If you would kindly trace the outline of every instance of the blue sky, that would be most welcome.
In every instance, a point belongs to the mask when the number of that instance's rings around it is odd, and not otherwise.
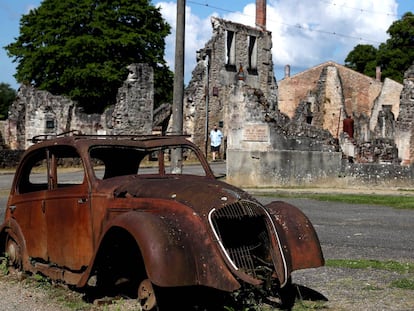
[[[272,32],[273,44],[273,61],[275,65],[276,80],[283,79],[283,67],[289,63],[293,74],[327,61],[334,61],[342,64],[347,54],[358,44],[371,44],[376,46],[387,39],[386,31],[393,21],[400,19],[405,12],[414,12],[414,0],[267,0],[267,29]],[[202,48],[211,36],[211,28],[210,17],[214,16],[254,26],[255,17],[255,0],[235,0],[231,1],[215,0],[186,0],[185,81],[188,82],[191,77],[191,72],[195,65],[195,54],[198,49]],[[22,14],[27,14],[29,10],[40,5],[41,0],[0,0],[0,26],[2,30],[0,37],[0,83],[7,83],[16,90],[19,86],[13,76],[15,72],[15,65],[7,55],[3,47],[12,42],[19,36],[19,22]],[[172,26],[172,33],[167,39],[166,60],[173,70],[175,35],[176,1],[151,1],[154,5],[159,6],[164,17]]]

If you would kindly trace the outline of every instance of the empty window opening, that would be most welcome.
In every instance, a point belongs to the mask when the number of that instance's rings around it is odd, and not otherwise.
[[[226,65],[235,66],[236,64],[236,57],[235,38],[235,33],[232,31],[227,31],[226,34]]]
[[[257,71],[257,38],[254,36],[248,36],[248,42],[249,68],[247,68],[251,71]]]
[[[49,119],[47,120],[46,121],[46,129],[54,129],[55,127],[55,121],[53,119]]]

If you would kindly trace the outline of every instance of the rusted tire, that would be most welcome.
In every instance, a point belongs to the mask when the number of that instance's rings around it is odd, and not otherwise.
[[[158,310],[157,301],[153,285],[149,279],[145,279],[139,284],[138,291],[138,300],[142,309],[143,310],[147,311],[148,310]]]
[[[14,238],[9,235],[8,235],[6,239],[5,250],[6,255],[8,259],[9,265],[19,269],[21,268],[22,260],[21,249],[19,245]]]
[[[289,278],[287,283],[284,287],[279,289],[278,292],[279,298],[280,296],[281,304],[280,309],[283,310],[292,310],[293,307],[297,296],[297,289],[296,285],[292,283],[292,279],[290,278]]]

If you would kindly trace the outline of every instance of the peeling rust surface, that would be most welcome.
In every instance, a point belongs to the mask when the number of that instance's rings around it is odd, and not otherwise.
[[[23,270],[43,273],[51,278],[82,287],[96,274],[99,281],[101,269],[105,276],[131,278],[136,286],[148,278],[155,285],[168,287],[201,285],[230,292],[239,288],[243,282],[261,287],[265,280],[273,280],[282,287],[289,280],[291,271],[324,265],[323,258],[318,239],[311,223],[297,208],[282,202],[274,202],[265,207],[243,190],[216,179],[200,150],[183,136],[113,137],[94,137],[73,135],[39,142],[26,152],[16,173],[8,203],[3,229],[9,239],[15,262],[21,262]],[[171,158],[178,147],[180,152],[182,166],[178,172],[171,170]],[[65,167],[77,168],[66,179],[59,173]]]

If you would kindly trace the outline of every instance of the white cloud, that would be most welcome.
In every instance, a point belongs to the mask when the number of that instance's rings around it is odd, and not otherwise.
[[[186,83],[188,83],[192,72],[196,64],[196,51],[204,47],[204,46],[211,37],[212,33],[210,18],[202,19],[192,13],[191,8],[187,7],[186,10],[185,41],[185,63],[184,67],[185,73]],[[166,21],[172,26],[171,33],[166,39],[166,44],[165,59],[171,70],[174,70],[175,46],[176,18],[176,2],[161,2],[156,4],[156,6],[161,8],[161,12]]]
[[[276,79],[282,79],[283,68],[287,64],[291,65],[292,73],[303,70],[330,60],[343,63],[348,53],[358,44],[371,44],[375,46],[387,39],[386,31],[397,17],[397,0],[337,0],[327,1],[279,0],[268,0],[267,7],[267,29],[272,32],[273,44],[273,59],[276,69]],[[210,16],[204,19],[195,16],[188,6],[186,11],[185,66],[185,81],[188,82],[191,77],[191,73],[194,68],[196,51],[203,48],[212,35]],[[160,2],[161,11],[164,17],[172,27],[172,33],[167,39],[166,59],[173,71],[175,39],[176,2]],[[246,5],[241,12],[226,13],[221,15],[213,14],[228,20],[253,26],[255,21],[255,5],[253,0],[251,4]]]
[[[300,71],[330,60],[343,63],[348,53],[358,44],[370,44],[377,46],[379,42],[385,42],[387,38],[386,31],[396,17],[397,9],[396,0],[359,0],[311,1],[285,0],[275,1],[269,0],[267,14],[267,28],[272,31],[273,45],[273,61],[278,69],[283,68],[285,64],[290,64],[293,71]],[[280,73],[277,79],[284,78]]]

